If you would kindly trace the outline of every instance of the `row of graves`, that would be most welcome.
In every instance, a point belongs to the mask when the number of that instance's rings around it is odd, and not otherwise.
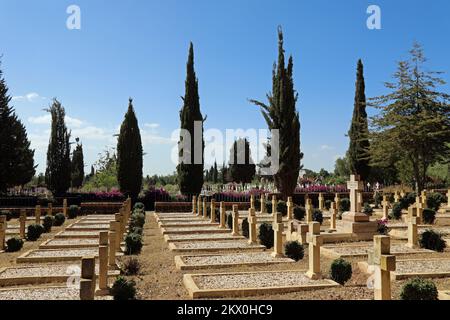
[[[277,200],[275,195],[272,199],[272,215],[265,212],[266,196],[261,196],[261,211],[255,212],[255,197],[251,197],[249,211],[239,211],[238,204],[210,201],[200,196],[192,200],[192,212],[177,213],[163,212],[155,212],[155,216],[162,234],[170,250],[176,254],[174,261],[177,269],[186,271],[183,276],[183,283],[191,298],[224,298],[279,294],[319,289],[341,287],[322,273],[321,258],[347,258],[356,259],[359,269],[373,279],[372,289],[376,300],[388,300],[392,298],[391,281],[417,277],[430,278],[450,278],[450,256],[447,251],[440,255],[430,250],[419,248],[418,241],[421,228],[440,228],[444,231],[445,226],[422,225],[421,214],[426,196],[425,192],[408,210],[401,225],[396,223],[397,230],[404,230],[405,236],[380,235],[379,230],[378,214],[387,219],[391,204],[384,198],[383,209],[372,216],[362,213],[362,195],[363,185],[358,176],[353,175],[348,183],[350,194],[350,210],[342,214],[342,219],[338,219],[339,195],[337,195],[328,213],[329,223],[322,225],[318,222],[313,221],[313,207],[310,199],[306,200],[304,220],[300,221],[294,219],[292,197],[287,200],[287,217],[277,212]],[[285,256],[283,248],[286,241],[297,241],[307,249],[308,269],[303,271],[294,268],[295,261]],[[274,235],[274,245],[270,252],[258,242],[258,226],[264,223],[271,223]],[[215,269],[231,269],[242,266],[258,270],[241,272],[216,272]],[[248,222],[248,238],[242,235],[241,221],[246,218]],[[319,195],[319,208],[325,210],[324,197]],[[450,209],[450,191],[448,192],[449,203],[444,206],[444,213]],[[262,270],[267,266],[280,266],[272,271]],[[227,221],[230,216],[226,209],[231,210],[231,221]],[[441,298],[448,296],[447,292],[442,292]],[[421,258],[409,258],[415,255]]]
[[[110,292],[111,284],[120,273],[116,258],[123,255],[125,250],[123,241],[126,234],[131,213],[131,200],[127,199],[116,214],[96,214],[78,217],[73,220],[67,220],[60,231],[48,238],[40,241],[37,249],[28,250],[16,258],[11,266],[0,268],[0,300],[77,300],[112,299]],[[21,211],[19,221],[7,221],[5,216],[0,216],[0,255],[5,254],[5,243],[9,238],[18,236],[26,242],[27,236],[27,225],[42,223],[41,209],[38,205],[33,216],[27,217],[25,210]],[[63,203],[63,213],[67,219],[67,201]],[[50,206],[47,210],[47,215],[52,214]]]

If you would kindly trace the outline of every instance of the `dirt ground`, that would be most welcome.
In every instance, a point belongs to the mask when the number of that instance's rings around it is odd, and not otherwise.
[[[175,268],[174,258],[177,254],[170,252],[157,224],[153,213],[147,213],[147,221],[145,226],[144,243],[143,251],[139,257],[141,264],[141,271],[139,275],[133,278],[137,284],[139,299],[154,300],[171,300],[190,299],[187,292],[182,283],[182,277],[184,273],[215,273],[224,272],[285,270],[308,270],[308,250],[305,250],[305,257],[296,264],[282,264],[259,267],[241,267],[195,271],[180,271]],[[367,281],[369,276],[360,272],[356,263],[362,259],[348,259],[352,263],[353,271],[353,278],[343,287],[292,293],[260,296],[245,298],[247,300],[262,300],[266,299],[281,300],[349,300],[373,299],[373,290],[367,289]],[[448,248],[445,253],[439,253],[423,255],[406,255],[401,257],[402,259],[427,257],[450,258],[450,252]],[[439,290],[450,290],[450,278],[433,279]],[[328,278],[329,270],[332,260],[322,257],[321,266],[323,275]],[[393,285],[393,298],[397,299],[404,281],[395,281]]]

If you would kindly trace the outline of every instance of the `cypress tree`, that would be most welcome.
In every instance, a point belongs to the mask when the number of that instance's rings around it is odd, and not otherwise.
[[[234,182],[243,183],[250,183],[255,175],[256,171],[256,166],[253,162],[251,155],[250,147],[249,142],[245,139],[239,139],[235,141],[230,151],[230,160],[229,173]]]
[[[79,143],[79,138],[76,139],[77,144],[74,151],[73,150],[72,159],[72,167],[71,184],[72,188],[79,188],[83,185],[84,177],[84,161],[83,148],[82,144]]]
[[[10,107],[11,98],[8,94],[8,88],[1,69],[0,70],[0,159],[0,193],[6,193],[7,188],[28,183],[33,177],[35,173],[34,158],[34,151],[30,147],[30,143],[28,139],[25,127],[17,117],[12,107]]]
[[[191,138],[190,145],[185,145],[185,149],[180,147],[180,162],[177,168],[179,188],[182,194],[195,195],[201,192],[204,181],[203,170],[204,172],[204,151],[203,124],[205,120],[201,114],[198,87],[198,80],[195,73],[194,66],[194,53],[193,44],[190,42],[189,54],[187,64],[187,75],[185,83],[185,96],[182,98],[183,102],[183,106],[180,112],[180,120],[181,124],[180,128],[189,132]],[[202,137],[201,142],[195,143],[194,132],[194,126],[195,122],[201,122]],[[195,153],[198,157],[201,153],[201,163],[196,163],[195,158]],[[183,137],[180,138],[179,146],[183,145]]]
[[[65,109],[58,100],[54,99],[51,107],[47,110],[51,115],[52,120],[51,125],[51,132],[47,155],[47,166],[45,175],[47,188],[52,192],[54,196],[60,196],[66,193],[70,186],[71,182],[71,171],[70,148],[70,133],[67,128],[65,122]]]
[[[348,157],[351,173],[359,175],[362,180],[366,180],[369,176],[370,171],[368,151],[370,146],[368,124],[366,108],[365,83],[363,71],[363,64],[361,60],[358,60],[355,98],[353,116],[350,129],[348,135],[350,139],[350,143],[348,153]]]
[[[215,160],[214,167],[213,181],[216,185],[218,182],[218,175],[219,175],[217,166],[217,162]]]
[[[143,151],[140,132],[137,119],[134,110],[131,97],[129,100],[129,106],[120,130],[117,147],[117,178],[121,191],[128,196],[135,200],[141,191],[143,176]]]
[[[272,93],[267,95],[269,101],[268,105],[252,99],[251,102],[259,106],[270,130],[279,130],[279,169],[274,175],[275,184],[278,189],[284,198],[292,195],[295,189],[301,167],[300,163],[303,155],[300,151],[300,126],[299,115],[296,109],[296,104],[298,96],[294,88],[293,77],[293,59],[291,55],[286,68],[285,63],[285,52],[283,48],[283,34],[280,26],[278,32],[279,41],[278,46],[278,63],[274,65],[273,76],[273,84]]]

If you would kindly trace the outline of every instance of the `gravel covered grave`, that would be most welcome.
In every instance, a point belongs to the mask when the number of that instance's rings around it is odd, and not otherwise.
[[[176,240],[174,241],[181,240],[187,240],[185,241],[194,240],[204,240],[225,239],[242,239],[242,237],[234,237],[230,234],[222,233],[213,234],[215,233],[211,234],[197,234],[177,235],[170,235],[168,236],[168,240]]]
[[[65,300],[80,300],[80,293],[78,288],[61,287],[59,288],[38,288],[18,289],[14,289],[4,290],[0,291],[0,300]],[[112,297],[105,296],[107,297],[96,297],[96,299],[103,300],[112,300]]]
[[[65,240],[58,239],[54,239],[49,241],[46,245],[53,246],[63,246],[78,245],[82,246],[83,245],[99,245],[99,240],[97,239],[63,239]]]
[[[72,226],[71,225],[70,229],[109,229],[109,224],[76,224]]]
[[[93,256],[97,256],[98,254],[98,249],[96,248],[87,248],[85,249],[72,249],[50,250],[38,250],[32,251],[25,257],[28,258],[33,258],[58,257],[72,257]]]
[[[233,249],[254,248],[258,248],[262,246],[258,245],[250,245],[247,241],[244,240],[240,241],[228,241],[206,242],[187,242],[177,243],[176,246],[177,249],[215,249],[228,248]]]
[[[422,273],[441,273],[445,272],[450,273],[450,259],[446,260],[398,260],[396,263],[396,273],[399,274]]]
[[[162,222],[162,227],[174,227],[180,225],[211,225],[211,222],[206,220],[201,220],[197,221],[184,221],[166,222]]]
[[[42,264],[28,267],[24,267],[12,268],[6,269],[4,272],[0,273],[0,279],[12,278],[29,277],[40,277],[61,276],[70,275],[74,276],[81,275],[81,267],[77,264],[59,264],[61,265],[53,264]],[[98,265],[96,265],[96,273],[98,273]]]
[[[344,245],[340,246],[331,246],[323,247],[334,252],[341,255],[350,256],[354,255],[357,256],[367,255],[369,249],[372,249],[372,246],[347,246]],[[416,249],[410,248],[405,245],[399,244],[392,244],[391,247],[391,254],[397,254],[420,253],[425,253],[429,251],[422,249]]]
[[[93,235],[91,236],[99,235],[100,231],[65,231],[60,234],[60,235],[65,236],[78,236]]]
[[[266,272],[260,273],[238,274],[208,275],[192,276],[199,289],[221,289],[258,288],[277,287],[281,286],[284,287],[305,285],[326,285],[330,283],[325,280],[311,280],[303,272],[300,271],[296,272]]]
[[[207,226],[189,227],[173,226],[169,226],[165,227],[164,225],[164,229],[168,231],[194,231],[213,230],[217,230],[218,228],[218,226],[214,225],[215,226],[211,226],[205,225]]]
[[[286,258],[274,258],[268,253],[261,252],[263,253],[246,253],[230,254],[222,255],[200,256],[190,256],[182,257],[183,262],[188,265],[205,265],[228,264],[236,264],[276,262],[279,263],[286,263],[293,262],[293,260]]]

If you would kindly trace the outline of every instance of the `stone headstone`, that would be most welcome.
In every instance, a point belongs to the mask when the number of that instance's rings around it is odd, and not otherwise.
[[[203,199],[203,218],[205,218],[206,220],[207,216],[207,201],[206,197],[204,198]]]
[[[293,219],[294,204],[293,203],[292,197],[288,197],[287,206],[287,217],[289,221]]]
[[[338,212],[337,207],[335,202],[332,202],[331,205],[330,209],[331,213],[330,226],[330,230],[336,230],[337,210]]]
[[[408,241],[407,246],[411,248],[417,248],[418,246],[418,218],[416,217],[412,217],[408,219],[408,232],[407,230],[408,236]]]
[[[104,232],[100,232],[99,235],[99,287],[100,291],[109,289],[108,288],[108,236],[108,232],[106,231]]]
[[[319,210],[323,211],[325,207],[325,202],[324,198],[323,193],[319,193],[319,199],[318,197],[319,203]]]
[[[7,221],[6,216],[2,215],[0,217],[0,251],[6,250],[5,249],[5,241],[6,237]]]
[[[311,199],[307,199],[306,201],[305,208],[305,220],[307,224],[313,222],[313,208]]]
[[[216,203],[214,199],[212,199],[211,202],[211,209],[210,207],[211,213],[210,222],[213,223],[217,222],[216,221],[216,210],[215,212],[216,207]]]
[[[197,214],[197,199],[195,195],[192,198],[192,212],[194,215]]]
[[[277,212],[277,197],[274,195],[273,194],[272,201],[272,213],[274,216]]]
[[[35,223],[37,224],[41,224],[41,206],[39,205],[38,204],[35,208]]]
[[[254,208],[250,208],[249,211],[249,220],[248,218],[249,226],[249,244],[257,244],[257,227],[256,229],[257,223],[257,219]]]
[[[67,205],[68,207],[67,203],[67,199],[64,199],[63,202],[63,211],[64,217],[67,217]]]
[[[110,267],[116,267],[116,235],[115,228],[116,224],[114,220],[110,222],[109,235],[108,233],[109,239],[109,253],[108,258]]]
[[[20,237],[21,239],[25,239],[26,237],[26,230],[25,232],[26,226],[26,222],[27,218],[26,211],[23,209],[20,210],[20,214],[19,221],[20,225],[19,229],[20,233]]]
[[[234,236],[238,236],[240,235],[239,230],[239,214],[238,205],[233,205],[232,220],[233,224],[232,229],[232,235]]]
[[[311,222],[309,225],[308,241],[309,247],[309,268],[306,274],[310,279],[316,280],[321,278],[320,257],[320,248],[323,243],[323,238],[320,234],[320,223],[316,222]]]
[[[265,193],[261,194],[261,198],[260,203],[261,203],[260,214],[265,214],[266,212],[265,198],[265,194],[263,194]]]
[[[226,229],[226,213],[225,204],[222,200],[222,202],[220,202],[220,228],[225,229]]]
[[[273,231],[274,229],[274,251],[272,254],[273,257],[278,258],[283,257],[283,241],[282,243],[284,226],[282,219],[282,214],[277,212],[274,216]]]
[[[382,207],[383,219],[386,220],[389,218],[389,213],[388,215],[389,207],[389,200],[388,202],[387,196],[383,196]]]
[[[95,294],[96,283],[95,266],[95,257],[83,257],[81,263],[81,268],[80,291],[80,300],[94,300]]]
[[[396,260],[394,255],[390,254],[390,236],[374,236],[374,247],[371,258],[375,273],[374,276],[374,296],[375,300],[391,300],[391,282],[390,275],[391,271],[395,271]]]

